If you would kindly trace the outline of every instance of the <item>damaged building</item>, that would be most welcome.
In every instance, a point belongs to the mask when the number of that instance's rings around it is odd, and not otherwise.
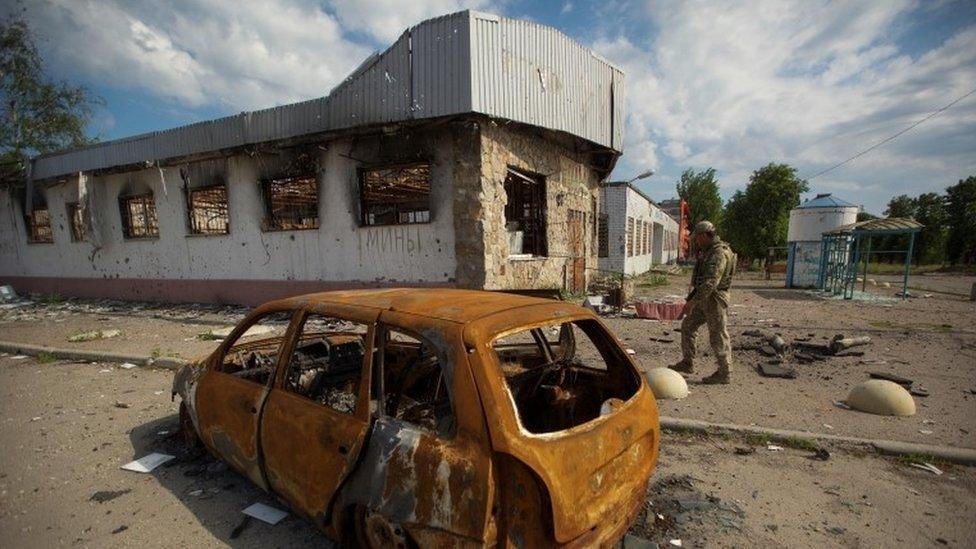
[[[493,289],[563,288],[581,292],[598,263],[600,186],[622,151],[624,82],[621,70],[557,30],[538,24],[468,10],[422,22],[404,32],[390,48],[369,58],[325,97],[35,157],[27,183],[0,189],[0,280],[20,291],[103,298],[258,303],[276,297],[329,289],[386,286],[442,286]]]

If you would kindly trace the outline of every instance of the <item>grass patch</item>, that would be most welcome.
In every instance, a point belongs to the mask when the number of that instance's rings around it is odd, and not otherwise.
[[[820,449],[819,445],[814,441],[810,439],[792,436],[782,440],[781,442],[784,446],[800,450],[815,452]]]
[[[667,286],[670,282],[670,281],[667,275],[656,273],[655,273],[642,277],[637,283],[638,286],[645,287],[654,287]]]
[[[157,346],[153,348],[152,349],[150,354],[153,359],[159,358],[162,354],[161,348]]]
[[[58,360],[56,356],[50,353],[46,352],[41,352],[34,358],[38,363],[45,364],[56,362]]]
[[[42,295],[39,300],[43,304],[49,305],[52,304],[58,304],[63,303],[64,299],[62,295],[56,292],[51,293]]]
[[[908,454],[900,455],[895,458],[896,462],[905,465],[909,465],[916,464],[920,465],[925,463],[936,464],[937,462],[936,458],[932,455],[919,453],[912,453]]]
[[[894,322],[889,320],[868,321],[868,325],[876,328],[889,330],[910,331],[924,331],[924,330],[941,333],[948,333],[954,331],[954,326],[950,324],[941,324],[919,323],[906,324]]]
[[[213,334],[212,331],[207,331],[209,332],[199,334],[197,337],[201,340],[206,341],[220,340],[223,338]]]

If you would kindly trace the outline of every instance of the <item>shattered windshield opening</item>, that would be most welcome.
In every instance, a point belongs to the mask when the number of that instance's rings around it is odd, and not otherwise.
[[[609,414],[636,393],[639,386],[639,378],[611,336],[594,320],[579,320],[523,329],[497,338],[493,343],[493,349],[515,402],[520,420],[525,429],[536,434],[560,431],[588,422],[602,415]]]

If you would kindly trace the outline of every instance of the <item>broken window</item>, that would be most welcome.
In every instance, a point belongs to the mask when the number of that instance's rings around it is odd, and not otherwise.
[[[599,257],[604,258],[609,257],[609,243],[608,214],[599,214],[598,223],[598,253]]]
[[[627,217],[626,242],[626,256],[631,258],[634,254],[635,236],[635,220],[631,217]]]
[[[383,408],[387,415],[445,437],[453,436],[456,422],[449,394],[447,379],[442,368],[441,350],[424,338],[398,329],[387,328],[380,331],[382,335],[381,369]]]
[[[366,226],[425,223],[430,222],[430,168],[428,163],[365,169],[360,170],[361,224]]]
[[[315,171],[297,176],[285,177],[263,180],[262,185],[266,211],[266,216],[263,223],[263,230],[310,230],[319,228],[318,188]]]
[[[83,211],[78,202],[70,202],[66,204],[66,210],[72,242],[81,242],[85,240],[84,231],[84,226]]]
[[[354,414],[358,400],[363,361],[365,356],[367,328],[365,324],[317,314],[309,314],[304,320],[290,360],[285,381],[285,389],[341,413]]]
[[[632,397],[640,386],[639,376],[612,337],[595,320],[578,320],[523,329],[497,338],[492,345],[497,360],[515,402],[519,418],[524,428],[533,433],[546,433],[565,430],[610,413],[620,404]]]
[[[45,204],[43,207],[36,206],[31,213],[27,216],[28,230],[28,241],[31,243],[54,243],[50,217],[50,213]]]
[[[528,254],[535,256],[547,256],[546,209],[546,187],[543,177],[531,176],[509,168],[504,185],[507,198],[505,209],[506,228],[509,233],[510,242],[514,244],[521,243],[520,247],[511,246],[510,255]]]
[[[273,376],[281,349],[283,339],[293,315],[293,311],[270,312],[251,322],[226,351],[218,370],[235,377],[266,386]]]
[[[155,238],[159,236],[159,228],[153,194],[148,194],[119,197],[119,203],[124,237],[128,239]]]
[[[186,195],[189,229],[190,234],[205,235],[220,235],[229,234],[229,225],[227,188],[224,183],[186,190]]]

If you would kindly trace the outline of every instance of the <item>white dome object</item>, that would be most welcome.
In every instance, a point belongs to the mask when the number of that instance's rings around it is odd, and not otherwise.
[[[689,393],[686,380],[677,372],[669,368],[662,367],[649,370],[645,374],[649,385],[656,399],[684,399]]]
[[[912,396],[904,387],[888,380],[876,379],[870,379],[854,387],[845,402],[849,406],[854,409],[865,412],[882,415],[905,416],[913,416],[916,412],[916,407]]]

